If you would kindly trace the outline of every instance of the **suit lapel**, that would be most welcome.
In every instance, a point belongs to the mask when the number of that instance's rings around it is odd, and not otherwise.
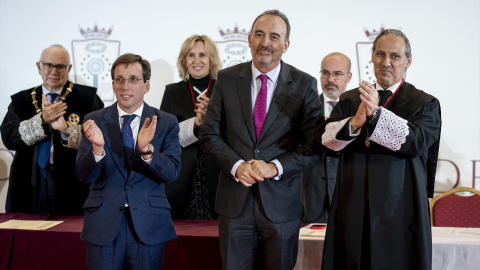
[[[252,78],[251,61],[244,64],[244,68],[241,69],[239,75],[239,79],[236,84],[237,88],[237,94],[240,101],[240,105],[242,110],[244,120],[246,124],[247,128],[252,140],[255,142],[256,140],[254,125],[253,121],[252,106],[252,101],[251,86]]]
[[[259,140],[261,140],[264,135],[272,125],[282,110],[289,97],[290,93],[292,93],[292,85],[289,83],[292,81],[290,71],[287,65],[281,62],[281,68],[277,83],[277,85],[273,94],[272,100],[269,107]]]
[[[324,94],[322,94],[324,93],[320,94],[320,117],[325,118],[325,114],[324,101]]]
[[[104,135],[105,144],[109,150],[116,165],[119,170],[122,174],[126,181],[127,179],[127,171],[125,167],[125,160],[123,143],[123,139],[119,124],[119,117],[116,103],[115,103],[109,107],[104,115],[104,120],[100,127]]]

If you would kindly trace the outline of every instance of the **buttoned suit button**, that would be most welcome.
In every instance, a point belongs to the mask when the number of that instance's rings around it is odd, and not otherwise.
[[[260,151],[257,149],[255,149],[254,152],[256,154],[258,154]]]

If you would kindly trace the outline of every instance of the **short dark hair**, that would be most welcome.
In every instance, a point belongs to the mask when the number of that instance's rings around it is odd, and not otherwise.
[[[397,36],[402,37],[405,43],[405,54],[407,58],[411,58],[412,56],[410,43],[408,39],[404,33],[399,30],[393,29],[385,29],[376,37],[373,43],[372,52],[372,53],[375,52],[377,42],[382,36],[391,34]]]
[[[114,77],[114,72],[116,68],[119,64],[126,64],[127,67],[128,65],[129,64],[136,63],[140,63],[142,67],[142,73],[144,81],[145,82],[150,79],[151,75],[151,66],[148,60],[144,59],[139,55],[128,53],[122,55],[116,59],[112,66],[111,71],[111,76],[113,81]]]
[[[253,30],[253,28],[257,20],[261,17],[266,15],[270,15],[277,16],[283,19],[286,24],[287,29],[285,38],[285,42],[289,40],[290,30],[291,29],[290,26],[289,21],[285,14],[279,11],[279,10],[274,9],[272,10],[268,10],[259,15],[254,21],[251,28],[251,33]]]

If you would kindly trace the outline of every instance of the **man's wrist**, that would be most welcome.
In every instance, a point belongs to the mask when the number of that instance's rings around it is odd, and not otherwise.
[[[375,108],[372,113],[372,117],[370,121],[374,119],[380,114],[381,110],[382,107],[380,106],[376,108]]]
[[[153,154],[154,148],[152,144],[150,144],[152,143],[148,144],[148,147],[146,152],[144,152],[140,150],[140,154],[143,156],[151,156]]]
[[[273,165],[275,170],[276,170],[275,176],[278,176],[279,172],[279,170],[277,166],[274,162],[268,162]]]

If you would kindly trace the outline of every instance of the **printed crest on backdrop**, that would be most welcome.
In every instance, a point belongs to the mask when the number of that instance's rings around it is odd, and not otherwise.
[[[222,63],[223,68],[225,68],[244,62],[251,60],[251,56],[248,44],[248,37],[249,31],[244,30],[240,30],[236,24],[233,30],[228,29],[225,31],[219,28],[219,32],[223,40],[221,41],[215,41]]]
[[[111,67],[114,61],[118,58],[120,51],[120,41],[116,40],[108,40],[112,32],[113,28],[105,30],[105,28],[99,29],[96,24],[93,29],[88,28],[85,30],[80,27],[80,32],[84,40],[72,40],[72,52],[75,81],[77,83],[89,85],[97,88],[97,93],[104,102],[107,105],[113,102],[115,98],[112,87],[111,72]]]
[[[359,79],[360,81],[364,80],[369,82],[373,84],[376,82],[376,79],[374,71],[373,64],[371,61],[372,51],[373,42],[378,35],[385,29],[382,23],[380,30],[376,31],[375,29],[371,31],[364,27],[364,31],[366,35],[369,40],[368,42],[356,42],[357,59],[359,74]]]

